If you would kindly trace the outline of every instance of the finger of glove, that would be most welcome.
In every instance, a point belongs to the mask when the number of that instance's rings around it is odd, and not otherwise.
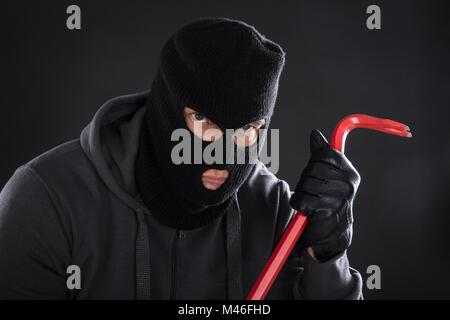
[[[313,214],[315,209],[319,207],[320,202],[320,198],[316,195],[308,192],[305,190],[300,189],[294,193],[291,197],[290,199],[290,203],[291,207],[295,209],[300,211],[307,216],[309,216]]]
[[[318,161],[326,163],[338,169],[343,170],[347,170],[353,168],[350,162],[345,155],[341,152],[332,148],[323,148],[316,151],[311,154],[311,161]]]
[[[317,129],[313,130],[310,135],[310,148],[311,154],[312,154],[321,150],[330,148],[330,146],[327,140],[321,132]]]
[[[310,139],[310,147],[311,153],[310,162],[320,162],[328,164],[334,168],[348,172],[354,180],[360,181],[360,177],[357,171],[352,164],[345,155],[341,152],[335,149],[331,148],[326,139],[323,135],[319,130],[316,129],[311,132]]]
[[[310,215],[314,214],[314,209],[321,209],[328,208],[334,212],[338,211],[342,204],[343,199],[352,197],[354,193],[354,186],[346,181],[336,180],[324,180],[309,176],[302,176],[302,177],[295,189],[295,193],[291,198],[291,206],[296,209],[303,211],[306,215]]]
[[[359,174],[354,167],[348,167],[345,169],[339,169],[329,163],[320,161],[310,161],[305,169],[303,170],[301,178],[307,176],[311,176],[317,179],[328,180],[338,180],[345,181],[349,183],[354,187],[358,187],[360,183],[361,179]],[[351,166],[351,163],[348,164]]]
[[[310,177],[314,177],[315,179],[328,180],[345,180],[347,175],[343,171],[328,163],[319,161],[310,161],[303,171],[301,177],[300,181],[305,177],[309,176]]]
[[[312,176],[304,176],[301,181],[299,186],[299,190],[304,190],[308,192],[319,196],[320,197],[329,197],[333,198],[342,199],[352,194],[353,189],[350,183],[346,181],[340,180],[332,180],[318,179]]]
[[[333,220],[335,220],[330,210],[317,210],[316,215],[308,217],[308,222],[305,229],[301,235],[298,241],[301,245],[299,247],[303,248],[321,242],[324,238],[328,238],[330,234],[324,235],[323,229],[324,225],[328,226],[325,230],[333,229]],[[321,222],[326,221],[323,223]]]
[[[338,237],[338,232],[336,215],[332,214],[329,210],[325,209],[317,210],[316,214],[310,217],[307,225],[305,230],[308,243],[313,244],[325,243],[329,242]]]
[[[323,262],[330,259],[339,254],[341,254],[350,246],[352,238],[352,232],[350,227],[346,232],[340,233],[333,237],[325,238],[321,241],[319,241],[313,244],[312,245],[316,259]]]
[[[354,220],[353,221],[352,205],[350,201],[346,200],[344,200],[341,207],[338,212],[339,212],[338,216],[338,225],[341,230],[344,230],[348,228],[348,226],[351,226]]]

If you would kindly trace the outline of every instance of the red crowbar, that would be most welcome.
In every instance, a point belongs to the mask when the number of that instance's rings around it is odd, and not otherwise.
[[[307,223],[307,217],[301,211],[297,211],[286,230],[266,265],[260,275],[247,298],[247,300],[260,300],[264,299],[281,269],[304,229]],[[361,114],[353,114],[344,118],[338,123],[333,132],[330,144],[331,147],[341,152],[344,152],[346,137],[351,130],[358,128],[365,128],[405,137],[411,138],[412,135],[409,127],[401,123],[387,119],[383,119]]]

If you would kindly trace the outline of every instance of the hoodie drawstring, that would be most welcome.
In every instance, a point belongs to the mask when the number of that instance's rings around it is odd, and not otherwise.
[[[137,300],[148,300],[151,298],[150,295],[150,249],[148,229],[146,224],[144,220],[144,216],[143,212],[137,208],[136,213],[138,221],[138,226],[135,244],[135,252],[136,274],[136,296]]]
[[[242,256],[241,233],[241,214],[236,195],[234,197],[233,202],[226,215],[226,235],[227,265],[228,287],[228,300],[238,300],[243,299],[242,276]]]
[[[228,299],[231,300],[238,300],[243,299],[242,276],[242,256],[241,233],[241,216],[239,206],[235,195],[232,205],[230,206],[226,215],[226,241],[227,263]],[[144,217],[143,211],[137,208],[136,213],[138,224],[135,247],[136,277],[136,294],[137,300],[148,300],[151,298],[150,293],[150,249],[148,229]]]

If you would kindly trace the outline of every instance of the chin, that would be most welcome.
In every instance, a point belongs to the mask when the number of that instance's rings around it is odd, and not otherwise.
[[[211,184],[207,183],[203,183],[203,185],[206,189],[214,191],[215,190],[216,190],[222,186],[222,184],[220,185]]]

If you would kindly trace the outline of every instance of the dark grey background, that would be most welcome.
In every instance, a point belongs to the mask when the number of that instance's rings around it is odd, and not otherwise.
[[[346,153],[361,174],[362,181],[354,207],[355,220],[353,245],[349,251],[350,262],[367,278],[366,267],[372,264],[381,266],[382,290],[364,290],[365,297],[373,299],[408,298],[450,298],[450,255],[448,251],[450,219],[449,181],[450,175],[450,136],[448,132],[450,81],[449,77],[450,31],[448,8],[443,1],[249,1],[59,1],[2,2],[1,31],[1,68],[0,185],[4,184],[17,167],[51,147],[76,137],[102,103],[111,97],[148,88],[155,73],[159,51],[166,39],[180,26],[196,18],[207,16],[223,16],[244,20],[281,45],[287,53],[286,67],[281,79],[277,111],[271,128],[280,128],[281,143],[280,150],[281,168],[278,175],[293,186],[308,159],[309,131],[318,127],[328,138],[339,119],[348,114],[361,113],[390,118],[408,124],[413,130],[414,138],[410,140],[371,131],[360,130],[350,135]],[[82,8],[82,31],[66,30],[66,7],[74,2]],[[382,30],[370,31],[366,28],[366,7],[371,4],[380,5],[382,12]]]

